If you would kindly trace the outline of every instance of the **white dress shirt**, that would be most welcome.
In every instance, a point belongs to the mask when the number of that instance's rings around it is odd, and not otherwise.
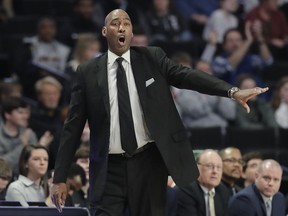
[[[205,202],[206,212],[206,216],[210,216],[209,207],[208,194],[209,190],[207,188],[200,184],[201,189],[203,190]],[[212,188],[211,190],[213,194],[213,198],[215,195],[215,188]]]
[[[117,84],[117,70],[118,64],[115,60],[119,57],[115,54],[108,50],[108,59],[107,63],[108,77],[108,85],[110,108],[110,112],[111,116],[110,123],[110,133],[109,154],[116,154],[124,152],[121,146],[120,132],[119,117],[118,105]],[[120,57],[125,58],[122,63],[124,69],[126,73],[128,88],[130,99],[132,114],[138,147],[139,148],[152,141],[149,134],[144,118],[142,108],[140,104],[139,98],[132,70],[130,56],[130,50],[129,50]]]

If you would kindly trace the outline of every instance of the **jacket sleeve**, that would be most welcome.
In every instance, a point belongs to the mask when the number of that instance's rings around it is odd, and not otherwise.
[[[154,60],[162,75],[167,80],[168,84],[182,89],[188,89],[197,91],[201,93],[212,95],[216,95],[221,96],[228,97],[228,91],[232,86],[224,81],[217,78],[213,76],[198,70],[189,68],[176,63],[168,58],[163,50],[159,48],[152,47],[149,50]]]
[[[64,124],[61,136],[60,143],[55,165],[55,170],[53,182],[56,183],[62,182],[66,182],[67,174],[73,159],[74,155],[80,144],[80,138],[87,118],[86,109],[85,92],[82,70],[81,65],[77,70],[76,75],[72,84],[71,97],[68,114]]]

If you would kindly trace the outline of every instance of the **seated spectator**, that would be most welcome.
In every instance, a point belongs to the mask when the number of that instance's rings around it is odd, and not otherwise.
[[[18,180],[11,183],[8,187],[6,195],[6,201],[16,201],[20,202],[22,206],[28,206],[28,202],[42,202],[44,203],[48,194],[47,182],[43,178],[47,172],[48,166],[48,152],[46,148],[42,146],[26,145],[23,149],[20,156],[19,162],[19,166],[20,174]]]
[[[13,170],[17,175],[18,171],[18,163],[20,154],[24,146],[31,144],[37,144],[38,140],[35,134],[31,128],[27,128],[28,116],[29,116],[28,111],[28,104],[24,102],[21,98],[12,97],[5,100],[2,104],[2,109],[1,114],[3,119],[3,123],[0,127],[0,158],[2,158],[9,163]]]
[[[59,76],[63,75],[70,52],[70,48],[63,44],[57,41],[55,37],[57,32],[56,24],[54,20],[50,18],[43,18],[38,22],[37,35],[29,38],[24,38],[22,46],[16,51],[13,60],[13,70],[18,76],[23,87],[24,95],[34,98],[34,94],[33,87],[36,81],[49,73],[58,74]]]
[[[192,33],[202,37],[203,30],[210,16],[219,6],[219,1],[217,0],[207,0],[203,1],[195,0],[173,0],[172,2],[178,10],[179,11],[181,11],[181,13],[186,20],[190,23],[191,29]]]
[[[69,21],[64,24],[59,31],[59,37],[62,42],[65,43],[71,47],[74,47],[75,43],[75,41],[79,38],[79,34],[86,33],[95,34],[93,35],[98,36],[100,34],[101,30],[101,26],[98,25],[94,19],[94,9],[96,2],[95,4],[93,0],[74,0],[73,10],[73,14]]]
[[[251,23],[246,23],[245,30],[246,40],[244,40],[242,35],[240,31],[236,29],[231,29],[226,32],[223,39],[223,51],[220,55],[215,57],[212,63],[212,68],[214,75],[234,85],[236,82],[236,78],[239,74],[246,73],[253,75],[258,80],[258,84],[261,85],[263,82],[261,77],[257,73],[266,66],[273,64],[273,59],[268,48],[268,47],[263,39],[262,32],[262,28],[259,22],[253,23],[253,32],[257,34],[256,42],[258,42],[259,51],[259,55],[253,54],[249,52],[250,47],[253,42],[251,27]]]
[[[82,187],[87,184],[87,180],[83,168],[79,165],[75,163],[73,163],[70,168],[68,173],[67,180],[67,184],[69,189],[68,192],[68,198],[66,199],[65,206],[85,207],[88,207],[87,200],[87,196],[85,200],[81,191]]]
[[[246,22],[260,21],[263,27],[263,36],[265,41],[271,48],[271,50],[275,59],[280,59],[286,60],[288,56],[288,24],[284,14],[278,7],[278,0],[261,0],[259,5],[253,9],[248,13],[246,18]]]
[[[5,200],[6,193],[7,187],[10,182],[12,179],[12,170],[9,164],[4,160],[0,158],[0,200]]]
[[[277,126],[276,120],[275,120],[272,108],[271,107],[266,101],[258,97],[253,98],[247,102],[250,108],[250,112],[248,116],[247,113],[239,104],[237,104],[236,109],[236,113],[235,126],[241,128],[259,129],[264,128],[276,128]],[[256,81],[249,75],[243,74],[238,77],[238,82],[237,86],[241,89],[245,89],[254,88],[256,87]]]
[[[243,183],[243,187],[247,187],[254,183],[255,182],[256,174],[255,174],[257,171],[259,166],[263,160],[263,159],[262,155],[258,152],[249,152],[245,154],[242,156],[244,163],[242,175]]]
[[[147,23],[147,27],[148,34],[152,44],[159,42],[175,42],[188,41],[192,40],[192,34],[188,31],[187,24],[181,16],[181,14],[176,11],[171,5],[170,0],[153,0],[153,4],[150,10],[147,11],[146,16]]]
[[[92,58],[96,57],[101,54],[100,49],[101,51],[101,45],[99,41],[95,35],[90,33],[83,33],[78,35],[78,37],[77,42],[73,51],[72,59],[68,62],[65,72],[69,74],[69,77],[72,77],[76,70],[79,65],[80,64]]]
[[[198,167],[200,174],[197,181],[194,182],[188,186],[177,188],[176,192],[178,205],[177,206],[177,216],[190,216],[195,215],[199,216],[214,215],[225,215],[226,210],[228,206],[229,193],[225,186],[221,184],[221,180],[223,164],[221,159],[217,152],[209,149],[204,151],[199,155],[197,159]]]
[[[232,196],[234,195],[241,190],[241,186],[240,188],[236,183],[240,178],[242,173],[243,166],[243,162],[241,153],[239,149],[234,147],[227,147],[219,152],[219,154],[223,162],[223,164],[222,183],[225,185],[229,192],[229,195]]]
[[[280,186],[282,177],[282,169],[279,163],[274,160],[264,160],[258,168],[256,173],[255,184],[253,184],[244,189],[237,194],[230,200],[228,210],[228,216],[246,216],[250,215],[265,216],[285,216],[285,207],[286,205],[284,196],[279,191]]]
[[[288,129],[288,77],[283,77],[278,83],[275,89],[274,88],[274,93],[272,97],[272,108],[274,112],[275,119],[279,127],[283,128]]]
[[[49,169],[54,167],[54,161],[58,150],[59,144],[60,135],[62,127],[61,111],[62,111],[59,105],[61,96],[62,86],[55,78],[47,76],[41,79],[36,82],[35,87],[36,92],[37,96],[37,105],[32,106],[32,110],[31,115],[29,122],[30,127],[35,131],[38,138],[47,131],[48,131],[52,134],[54,138],[49,147]]]
[[[235,113],[236,105],[234,101],[230,99],[215,96],[205,95],[197,92],[193,92],[186,90],[173,89],[175,97],[174,98],[181,117],[186,128],[205,127],[222,127],[223,129],[228,125],[229,121],[235,120]],[[195,68],[212,75],[212,72],[209,63],[202,61],[198,61]],[[178,60],[174,55],[174,60],[179,61]],[[189,61],[187,61],[187,66],[189,66]],[[183,62],[177,62],[181,64]],[[185,60],[184,58],[181,59]]]
[[[203,33],[203,39],[208,40],[210,32],[215,32],[217,36],[217,41],[218,43],[222,43],[223,39],[223,37],[226,31],[232,28],[237,28],[238,26],[238,22],[237,17],[233,14],[238,8],[238,1],[236,0],[221,0],[220,3],[220,8],[214,11],[209,18],[205,26]]]
[[[84,170],[86,178],[87,181],[83,182],[83,184],[80,190],[77,191],[74,196],[75,198],[77,195],[77,201],[82,204],[79,206],[88,206],[87,197],[88,199],[89,181],[89,162],[90,164],[89,155],[89,148],[87,147],[81,147],[76,151],[74,159],[75,163],[82,167],[83,171]],[[73,196],[72,197],[73,199]]]

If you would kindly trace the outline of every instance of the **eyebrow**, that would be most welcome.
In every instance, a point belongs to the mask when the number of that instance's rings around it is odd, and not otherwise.
[[[115,18],[110,21],[112,22],[116,20],[117,20],[117,21],[121,18]],[[129,20],[127,21],[131,22],[130,18],[126,17],[126,18],[123,19],[125,20]]]

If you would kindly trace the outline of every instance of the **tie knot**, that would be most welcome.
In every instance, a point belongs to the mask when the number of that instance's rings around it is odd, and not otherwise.
[[[123,62],[124,58],[120,57],[119,56],[116,60],[119,66],[122,62]]]
[[[213,191],[208,191],[208,196],[213,197],[214,195]]]

